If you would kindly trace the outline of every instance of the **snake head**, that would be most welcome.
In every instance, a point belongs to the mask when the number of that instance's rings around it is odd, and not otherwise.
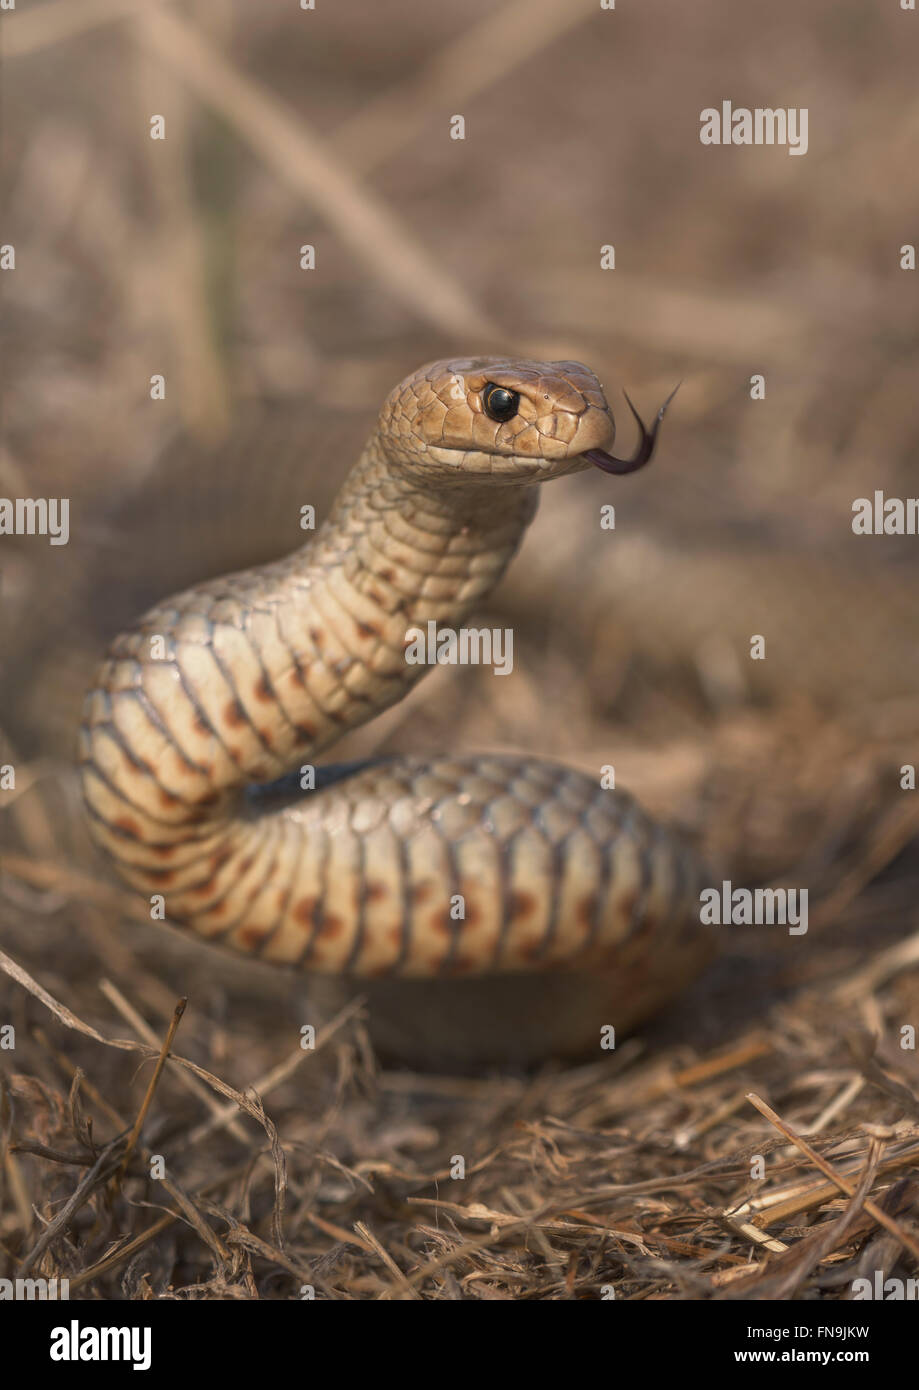
[[[652,457],[658,429],[670,399],[663,404],[650,431],[646,430],[631,402],[626,398],[641,430],[640,441],[632,459],[617,459],[611,452],[616,426],[601,383],[590,369],[575,361],[538,362],[498,356],[438,361],[425,365],[391,392],[381,415],[379,438],[390,462],[430,482],[463,482],[484,478],[507,483],[539,482],[594,466],[613,473],[627,473],[644,465]]]

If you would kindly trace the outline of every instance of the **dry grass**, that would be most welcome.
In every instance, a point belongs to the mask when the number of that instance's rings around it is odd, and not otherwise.
[[[378,1069],[362,1033],[359,1003],[319,1033],[314,1051],[298,1047],[294,1001],[268,1002],[266,988],[216,980],[178,1022],[185,1000],[171,1008],[170,984],[190,976],[189,963],[158,970],[152,941],[140,955],[108,950],[111,909],[86,906],[85,893],[62,877],[19,911],[33,928],[40,915],[83,923],[46,975],[83,1013],[77,1015],[4,956],[0,964],[17,982],[15,1072],[5,1069],[2,1097],[6,1197],[2,1226],[3,1274],[69,1277],[72,1297],[295,1298],[309,1284],[320,1298],[596,1298],[609,1286],[626,1299],[845,1297],[854,1277],[907,1268],[919,1253],[915,1213],[919,1187],[919,1073],[912,1055],[870,1038],[915,1010],[919,938],[897,945],[871,962],[814,979],[712,1048],[633,1040],[592,1065],[529,1076],[437,1077]],[[683,1009],[680,1029],[714,1002],[702,990]],[[72,959],[83,959],[83,981],[69,975]],[[160,1155],[166,1172],[151,1177],[152,1155]]]

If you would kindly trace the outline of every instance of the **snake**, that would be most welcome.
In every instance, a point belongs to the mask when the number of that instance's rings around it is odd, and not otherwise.
[[[603,1028],[631,1030],[683,990],[713,955],[711,932],[700,924],[699,896],[706,870],[679,837],[650,818],[627,792],[551,760],[521,755],[398,756],[317,767],[313,760],[343,736],[401,700],[433,663],[406,660],[415,633],[456,633],[502,578],[536,512],[542,485],[582,469],[627,475],[651,460],[668,397],[649,431],[626,395],[640,434],[631,458],[614,456],[615,420],[600,381],[584,364],[483,356],[427,363],[392,390],[327,516],[299,548],[279,560],[199,584],[159,603],[114,639],[85,702],[79,736],[79,768],[91,836],[130,888],[150,899],[152,915],[252,961],[302,972],[319,1000],[360,989],[368,1001],[371,1033],[384,1049],[414,1061],[528,1060],[598,1048]]]

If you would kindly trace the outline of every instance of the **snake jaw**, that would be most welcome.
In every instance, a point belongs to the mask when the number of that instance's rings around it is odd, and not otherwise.
[[[647,430],[639,414],[625,391],[623,394],[640,430],[640,439],[635,452],[630,459],[620,459],[601,449],[588,450],[581,456],[593,465],[610,474],[623,475],[636,471],[649,462],[653,454],[660,425],[667,409],[681,383],[678,383],[659,409],[651,430]]]

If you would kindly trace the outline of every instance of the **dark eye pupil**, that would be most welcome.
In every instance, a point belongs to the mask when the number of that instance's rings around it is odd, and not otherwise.
[[[492,419],[499,422],[504,422],[516,416],[519,404],[519,394],[489,382],[484,388],[482,395],[483,406],[486,414]]]

